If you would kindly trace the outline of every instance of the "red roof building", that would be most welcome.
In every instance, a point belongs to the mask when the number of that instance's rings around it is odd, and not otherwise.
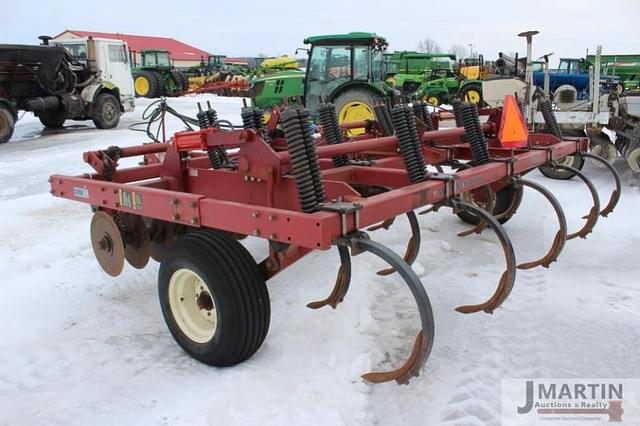
[[[171,38],[163,37],[134,35],[119,33],[96,32],[73,30],[66,30],[53,38],[56,40],[92,37],[109,39],[122,40],[126,42],[130,50],[137,52],[144,49],[162,49],[170,51],[170,57],[176,67],[181,67],[191,66],[199,64],[203,57],[206,62],[209,53],[205,51]],[[138,63],[140,59],[138,56]]]

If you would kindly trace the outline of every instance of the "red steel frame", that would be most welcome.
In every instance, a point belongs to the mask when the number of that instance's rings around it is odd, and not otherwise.
[[[357,212],[346,215],[325,211],[306,213],[300,211],[294,178],[286,175],[290,168],[288,152],[274,150],[277,141],[268,142],[253,130],[218,131],[213,129],[177,133],[170,144],[148,144],[120,149],[119,158],[144,155],[147,160],[157,156],[162,161],[148,161],[137,167],[121,169],[100,151],[84,153],[84,158],[98,173],[72,177],[59,175],[50,176],[51,193],[56,196],[91,204],[97,208],[124,212],[198,228],[203,227],[256,236],[298,248],[291,253],[290,259],[274,267],[272,273],[281,270],[313,249],[329,249],[337,238],[426,205],[435,204],[464,192],[490,185],[500,187],[510,176],[521,175],[553,160],[588,149],[588,138],[579,138],[562,141],[548,134],[530,134],[530,149],[507,149],[499,147],[494,138],[489,138],[490,152],[493,162],[462,170],[444,177],[435,173],[422,182],[411,184],[401,156],[397,151],[398,139],[394,136],[383,137],[361,136],[356,140],[336,145],[319,145],[317,149],[327,199],[358,203],[361,207]],[[464,132],[463,127],[421,132],[425,162],[432,165],[443,164],[453,160],[471,160],[469,146],[459,141]],[[229,155],[237,160],[238,170],[211,169],[209,161],[203,150],[209,147],[237,148],[237,152]],[[333,169],[330,158],[349,153],[355,158],[375,158],[370,166],[350,165]],[[350,184],[383,186],[392,190],[364,199]],[[490,110],[491,120],[483,126],[484,131],[494,135],[500,112]],[[105,168],[112,168],[112,181],[105,180]],[[365,126],[366,122],[347,127]]]

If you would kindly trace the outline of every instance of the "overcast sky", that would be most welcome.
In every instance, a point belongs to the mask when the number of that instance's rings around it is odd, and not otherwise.
[[[0,43],[34,43],[41,34],[54,35],[69,29],[166,36],[180,40],[212,53],[241,56],[293,54],[296,47],[303,47],[302,40],[309,35],[356,31],[374,31],[390,40],[390,50],[415,50],[420,39],[433,38],[446,51],[452,44],[470,45],[489,59],[495,59],[498,52],[525,52],[525,42],[515,35],[524,30],[536,29],[541,32],[534,40],[534,57],[554,51],[554,65],[559,57],[581,57],[587,49],[593,53],[597,44],[603,45],[604,53],[640,53],[640,0],[544,0],[522,1],[445,0],[435,1],[417,0],[369,1],[330,0],[308,1],[249,0],[235,1],[163,1],[112,0],[105,2],[58,0],[44,1],[22,0],[0,0]]]

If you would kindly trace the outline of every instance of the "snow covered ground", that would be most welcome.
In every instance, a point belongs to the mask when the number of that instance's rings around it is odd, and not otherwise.
[[[0,425],[293,424],[351,425],[356,424],[442,424],[469,425],[500,424],[500,379],[532,377],[640,377],[640,291],[638,267],[640,192],[637,179],[618,161],[624,182],[622,201],[609,219],[601,219],[589,239],[568,242],[558,261],[548,270],[519,271],[513,293],[495,314],[462,315],[453,310],[457,305],[482,301],[494,291],[503,264],[500,248],[490,232],[459,239],[455,234],[466,227],[446,209],[420,218],[422,233],[421,254],[415,268],[429,294],[435,311],[436,338],[432,354],[421,375],[405,387],[393,383],[371,386],[358,376],[368,370],[396,366],[408,356],[419,321],[412,297],[397,276],[379,277],[374,273],[384,265],[367,254],[355,257],[351,291],[338,309],[309,310],[304,304],[327,295],[333,286],[338,258],[336,251],[315,252],[269,282],[273,319],[265,345],[250,360],[234,368],[218,369],[199,364],[181,351],[170,335],[162,318],[156,292],[157,263],[151,262],[143,271],[127,266],[121,276],[114,279],[103,273],[94,259],[89,240],[89,206],[49,196],[47,178],[52,173],[73,174],[88,172],[81,153],[93,149],[140,144],[146,136],[126,128],[139,119],[148,101],[140,99],[135,113],[124,115],[118,130],[97,131],[90,122],[68,122],[65,132],[45,132],[36,118],[27,114],[19,121],[14,138],[0,149]],[[521,262],[543,254],[555,233],[553,212],[540,196],[527,192],[517,215],[506,225]],[[571,231],[577,228],[589,207],[586,188],[577,181],[550,181],[536,171],[529,175],[555,192],[565,208]],[[210,100],[221,116],[239,123],[239,98],[203,96],[169,100],[174,109],[194,116],[196,100]],[[410,233],[403,217],[388,231],[376,231],[371,237],[401,252]],[[604,170],[588,165],[584,168],[598,185],[606,201],[611,185]],[[258,259],[267,251],[262,240],[246,239],[246,245]]]

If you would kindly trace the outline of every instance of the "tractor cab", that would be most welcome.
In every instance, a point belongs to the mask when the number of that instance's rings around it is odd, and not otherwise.
[[[169,53],[170,52],[166,50],[156,49],[144,49],[140,51],[141,59],[141,64],[140,68],[151,68],[155,69],[164,68],[168,69],[171,68],[171,63]]]
[[[208,57],[208,61],[207,63],[208,69],[216,69],[222,66],[226,57],[225,55],[209,55]]]
[[[557,72],[561,73],[574,74],[585,73],[585,60],[582,58],[560,58],[559,68],[558,68]]]
[[[305,106],[315,115],[322,101],[335,103],[340,121],[356,121],[374,118],[373,107],[385,98],[383,74],[385,69],[384,52],[388,45],[386,40],[374,33],[362,32],[353,32],[345,34],[339,34],[308,37],[304,42],[311,45],[305,79],[304,96]]]

